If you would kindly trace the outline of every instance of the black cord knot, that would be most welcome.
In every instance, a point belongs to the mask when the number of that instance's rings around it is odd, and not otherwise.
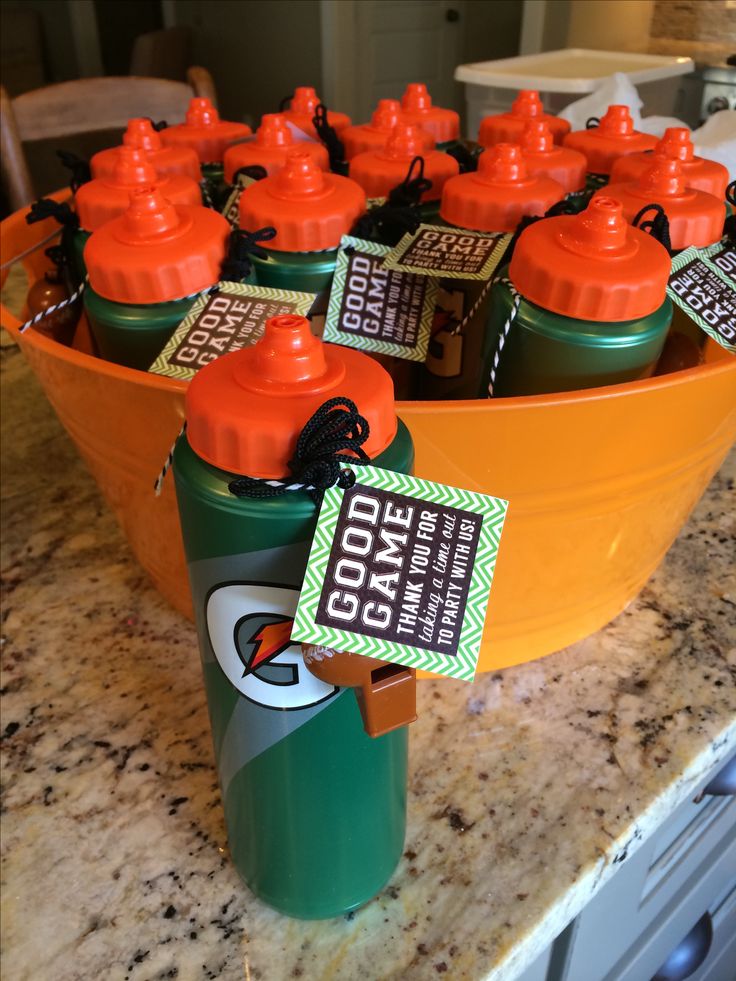
[[[256,243],[270,241],[276,236],[277,232],[275,228],[269,226],[253,232],[249,232],[235,228],[230,235],[228,253],[221,267],[220,280],[230,282],[241,282],[249,276],[252,270],[252,257],[264,259],[268,256],[266,250]]]
[[[497,268],[501,268],[507,264],[511,259],[520,236],[530,226],[548,218],[576,214],[576,209],[574,203],[564,198],[549,207],[543,216],[536,216],[526,215],[521,218],[505,251],[503,256],[499,262]]]
[[[329,156],[331,170],[337,171],[345,167],[345,153],[344,146],[337,133],[328,120],[328,108],[322,103],[318,103],[312,121],[319,138],[326,148]]]
[[[370,241],[377,241],[383,244],[393,246],[398,244],[406,233],[415,234],[421,223],[421,215],[418,209],[412,206],[402,207],[394,207],[388,203],[373,208],[358,218],[353,227],[350,234],[358,238]]]
[[[53,217],[63,228],[75,231],[79,228],[79,217],[66,202],[59,202],[50,198],[42,198],[32,204],[26,216],[26,222],[30,225]]]
[[[92,180],[91,170],[89,162],[72,152],[63,150],[57,150],[56,153],[62,164],[66,168],[71,172],[71,176],[69,185],[74,194],[84,184]]]
[[[323,403],[305,424],[298,439],[294,455],[288,464],[292,479],[287,481],[269,481],[245,476],[237,478],[228,485],[230,492],[236,496],[260,499],[268,499],[281,496],[291,488],[307,490],[319,506],[326,489],[333,486],[347,488],[355,484],[356,476],[349,466],[368,462],[369,458],[362,447],[370,435],[370,424],[358,411],[357,406],[348,398],[337,396]]]
[[[593,116],[586,119],[585,129],[597,128],[600,124],[600,118]]]
[[[417,206],[420,202],[422,195],[431,189],[432,181],[424,177],[424,158],[418,154],[412,160],[403,181],[390,191],[387,200],[388,205],[396,208]]]
[[[466,144],[458,142],[445,150],[446,154],[454,158],[457,162],[459,166],[459,172],[462,174],[477,171],[480,152],[483,149],[479,147],[474,150],[470,149]]]
[[[645,206],[637,213],[632,222],[633,227],[637,227],[648,233],[666,248],[668,252],[672,253],[669,226],[669,219],[663,207],[655,202]],[[651,218],[644,218],[650,212],[654,213]]]
[[[169,123],[165,120],[156,121],[149,116],[144,117],[150,122],[152,127],[156,132],[160,132],[168,127]]]

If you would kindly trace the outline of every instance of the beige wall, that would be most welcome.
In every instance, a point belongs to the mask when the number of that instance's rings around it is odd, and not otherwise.
[[[567,46],[618,51],[643,51],[647,49],[654,6],[653,0],[571,0],[570,4],[567,40]]]

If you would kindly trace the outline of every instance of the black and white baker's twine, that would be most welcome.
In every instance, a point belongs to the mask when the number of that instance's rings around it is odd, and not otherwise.
[[[84,280],[80,285],[70,296],[43,310],[24,323],[18,329],[20,335],[45,318],[74,303],[81,297],[88,284],[88,276]]]
[[[66,298],[40,312],[24,323],[18,329],[18,333],[23,333],[43,319],[68,306],[76,302],[82,295],[89,284],[89,277],[87,275],[76,291]],[[186,300],[194,300],[200,297],[209,295],[219,290],[219,285],[214,285],[205,289],[168,302],[180,302]]]
[[[453,335],[457,335],[462,334],[475,316],[486,298],[495,281],[495,280],[492,278],[485,282],[478,296],[466,315],[455,326],[450,332]]]
[[[517,316],[522,298],[509,279],[505,278],[498,281],[503,285],[507,287],[511,293],[513,298],[511,308],[499,335],[489,375],[488,387],[487,388],[489,398],[493,398],[495,388],[497,371],[502,352],[504,348],[509,331]]]

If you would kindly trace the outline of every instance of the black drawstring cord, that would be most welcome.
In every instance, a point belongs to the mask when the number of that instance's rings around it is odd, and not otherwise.
[[[383,244],[392,246],[397,245],[405,234],[415,234],[422,221],[420,211],[414,207],[394,207],[387,203],[373,208],[358,218],[350,232],[352,236],[370,241],[378,241]]]
[[[402,182],[389,193],[386,203],[371,209],[357,220],[350,233],[356,237],[369,240],[376,240],[391,246],[396,245],[406,233],[412,234],[416,232],[422,220],[418,207],[422,194],[431,188],[432,182],[424,177],[424,159],[417,155],[411,162],[406,175]]]
[[[235,228],[231,233],[229,243],[228,253],[221,267],[220,280],[227,282],[241,282],[249,276],[252,270],[252,257],[266,258],[267,251],[256,243],[270,241],[276,236],[277,232],[275,228],[269,226],[253,232],[248,232]]]
[[[586,119],[585,129],[597,128],[600,124],[600,118],[593,116]]]
[[[479,154],[480,147],[475,152],[463,143],[458,143],[445,149],[446,154],[454,158],[457,162],[459,166],[459,172],[462,174],[477,171],[478,167]]]
[[[150,116],[147,116],[142,118],[146,118],[151,124],[154,131],[159,132],[167,128],[169,124],[166,120],[161,120],[157,122]]]
[[[305,424],[298,439],[294,455],[287,465],[294,479],[287,481],[267,480],[249,477],[238,477],[228,485],[230,492],[237,497],[268,499],[278,497],[290,490],[307,490],[319,507],[325,490],[336,485],[342,488],[353,486],[356,480],[354,471],[344,468],[342,464],[357,465],[368,462],[369,458],[362,447],[370,435],[370,424],[358,411],[354,402],[347,398],[338,396],[326,401]]]
[[[312,121],[319,138],[328,151],[330,166],[331,171],[338,171],[345,168],[345,149],[335,130],[328,121],[328,108],[322,103],[318,103]]]
[[[42,198],[33,203],[25,217],[28,224],[33,224],[53,217],[62,228],[60,245],[55,247],[64,258],[65,277],[69,291],[74,292],[80,281],[74,271],[75,267],[73,260],[73,244],[74,234],[79,228],[79,217],[66,202],[59,202],[49,198]],[[47,250],[47,255],[55,261]]]
[[[29,211],[26,215],[26,223],[33,224],[52,217],[62,226],[73,231],[79,228],[79,217],[70,207],[68,203],[56,201],[50,198],[42,198],[32,204]]]
[[[288,109],[290,105],[292,99],[292,95],[288,95],[280,100],[278,107],[278,112],[282,113]]]
[[[728,237],[732,242],[736,243],[736,179],[728,185],[726,191],[726,200],[734,211],[731,215],[727,216],[724,222],[724,236]]]
[[[514,232],[513,236],[506,249],[503,256],[499,262],[497,268],[500,269],[510,262],[520,235],[529,227],[534,224],[547,218],[575,214],[576,209],[573,203],[565,198],[554,204],[547,210],[543,216],[534,216],[526,215],[522,217]]]
[[[71,176],[69,185],[74,194],[84,184],[92,180],[90,163],[72,152],[63,150],[57,150],[56,153],[64,167],[71,171]]]
[[[645,206],[637,213],[632,222],[633,227],[639,228],[643,231],[648,233],[665,247],[670,254],[672,254],[669,225],[669,220],[664,208],[660,204],[652,203]],[[644,219],[644,216],[650,212],[654,213],[652,218]]]
[[[395,208],[417,206],[420,202],[422,195],[432,188],[432,181],[424,177],[424,158],[418,154],[412,160],[403,181],[388,193],[387,204]],[[417,174],[413,175],[416,167]]]

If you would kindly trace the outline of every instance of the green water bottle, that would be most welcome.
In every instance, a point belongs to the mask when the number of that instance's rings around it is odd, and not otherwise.
[[[142,189],[155,188],[174,205],[202,205],[202,197],[199,184],[190,177],[182,174],[159,176],[146,150],[123,145],[115,149],[115,162],[110,175],[94,179],[80,186],[75,195],[75,206],[80,226],[74,236],[73,246],[75,266],[82,278],[85,272],[84,249],[90,235],[108,221],[122,214],[129,207],[131,194]]]
[[[563,146],[579,151],[586,157],[588,174],[586,182],[587,191],[594,191],[608,183],[612,169],[616,161],[625,156],[652,150],[658,142],[656,137],[635,130],[632,117],[627,105],[611,105],[597,123],[584,130],[570,132],[562,138]]]
[[[388,197],[395,189],[409,178],[419,176],[429,182],[429,187],[422,193],[418,207],[419,217],[423,223],[433,224],[437,220],[443,188],[447,180],[459,174],[459,165],[451,155],[434,150],[434,138],[415,124],[398,122],[391,132],[384,147],[359,153],[349,161],[349,176],[363,188],[368,198]]]
[[[558,182],[544,175],[529,176],[520,147],[515,144],[499,143],[480,153],[477,171],[451,178],[445,183],[440,208],[441,221],[450,227],[494,234],[513,233],[524,216],[541,216],[565,195]],[[451,299],[461,301],[460,317],[434,331],[420,382],[421,397],[429,399],[475,398],[481,374],[481,355],[490,295],[488,281],[449,279],[442,284]],[[460,332],[456,328],[456,321],[468,319]]]
[[[667,250],[648,234],[625,223],[620,203],[599,195],[578,215],[548,218],[528,227],[519,237],[510,265],[493,287],[483,353],[483,378],[479,394],[506,397],[576,390],[620,383],[648,377],[653,373],[672,319],[672,304],[665,294],[671,263]]]
[[[396,417],[390,379],[381,367],[358,351],[323,343],[312,336],[306,318],[282,315],[268,321],[262,338],[253,346],[217,359],[198,372],[188,388],[186,406],[187,430],[176,445],[173,468],[197,625],[215,751],[232,861],[246,883],[259,898],[283,913],[310,920],[341,915],[365,903],[387,883],[401,855],[404,841],[407,774],[407,732],[405,724],[373,739],[365,733],[355,693],[312,675],[305,667],[300,645],[290,642],[292,622],[317,516],[316,502],[303,488],[272,497],[235,496],[239,476],[278,481],[287,478],[299,435],[316,411],[329,400],[349,396],[371,427],[363,448],[377,466],[410,473],[414,451],[408,431]]]
[[[427,87],[424,83],[408,83],[401,99],[401,109],[403,121],[419,126],[433,136],[438,150],[447,151],[457,146],[460,140],[460,117],[456,111],[434,105]]]
[[[252,129],[245,124],[221,119],[217,110],[208,98],[195,97],[190,100],[184,122],[163,128],[159,133],[164,146],[184,146],[192,149],[197,153],[201,166],[202,175],[211,194],[218,200],[226,190],[223,181],[223,158],[226,149],[238,141],[252,136]]]
[[[230,225],[221,215],[200,205],[173,205],[158,190],[144,189],[132,195],[128,209],[93,232],[83,250],[90,284],[84,294],[84,305],[93,337],[103,359],[145,371],[160,353],[173,332],[192,306],[196,294],[218,282],[230,235]]]
[[[319,293],[331,287],[341,237],[349,232],[355,221],[366,210],[366,199],[362,188],[349,178],[325,172],[316,164],[310,151],[298,147],[289,151],[284,167],[277,173],[247,187],[239,198],[239,223],[242,230],[253,232],[269,226],[276,229],[276,234],[264,256],[252,256],[255,283],[262,286],[313,293]]]

